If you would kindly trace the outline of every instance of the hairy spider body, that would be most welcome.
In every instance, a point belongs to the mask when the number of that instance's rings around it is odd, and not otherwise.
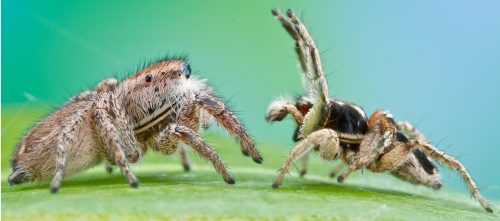
[[[204,81],[192,78],[190,66],[183,59],[162,59],[147,66],[120,82],[114,79],[104,80],[97,85],[94,90],[82,92],[43,120],[30,131],[19,144],[12,158],[12,167],[13,171],[8,180],[11,185],[38,180],[48,180],[52,178],[51,191],[57,192],[64,176],[69,176],[105,161],[109,165],[118,165],[132,187],[138,187],[138,181],[127,165],[140,160],[149,147],[164,154],[173,154],[181,143],[188,145],[206,160],[211,162],[227,183],[234,184],[234,180],[214,150],[198,135],[198,129],[208,122],[207,118],[212,117],[242,144],[242,152],[250,154],[255,162],[261,163],[262,159],[253,142],[240,122]],[[184,168],[189,167],[183,147],[180,151],[184,161]],[[112,167],[107,167],[109,173]]]
[[[280,98],[271,103],[266,113],[267,122],[280,121],[290,114],[298,125],[293,138],[297,142],[284,163],[272,186],[276,188],[280,186],[285,175],[294,161],[301,158],[302,166],[300,173],[302,177],[306,172],[308,155],[311,150],[318,151],[322,159],[329,160],[342,159],[348,168],[337,177],[337,181],[342,184],[353,171],[365,168],[375,173],[388,172],[399,178],[412,183],[425,185],[437,189],[441,188],[442,182],[437,169],[429,157],[459,173],[466,183],[473,196],[487,212],[492,212],[491,208],[479,192],[476,185],[465,168],[459,161],[439,150],[430,144],[423,135],[408,122],[396,122],[388,112],[379,110],[374,113],[368,118],[363,109],[354,104],[328,97],[328,85],[323,73],[319,53],[312,38],[305,27],[292,11],[288,10],[287,17],[283,16],[276,8],[272,13],[281,23],[286,30],[295,41],[295,48],[305,79],[304,83],[308,94],[300,97],[295,102],[290,99]],[[337,175],[341,168],[336,168],[330,176]]]
[[[360,143],[368,131],[368,119],[363,109],[355,104],[344,101],[334,99],[330,99],[328,103],[330,113],[321,121],[325,123],[319,126],[326,128],[334,129],[339,135],[340,146],[344,149],[349,149],[358,152]],[[412,153],[413,156],[409,156],[408,162],[403,163],[399,169],[391,173],[397,177],[410,182],[418,184],[423,184],[436,189],[440,189],[442,185],[438,171],[435,165],[429,160],[427,156],[418,149],[414,149]],[[306,97],[299,97],[295,104],[298,109],[300,109],[303,115],[307,114],[312,104],[304,105]],[[398,131],[396,135],[396,139],[401,142],[406,142],[408,138],[403,133]],[[299,136],[299,131],[300,127],[297,127],[294,133],[293,140],[296,142],[300,141]],[[307,170],[304,166],[300,172],[303,177]],[[329,175],[335,177],[337,169]]]
[[[369,120],[362,108],[352,103],[330,98],[326,105],[327,113],[323,115],[321,120],[322,124],[317,127],[332,129],[337,133],[341,149],[351,151],[356,153],[360,151],[360,145],[369,129]],[[396,170],[390,172],[396,177],[412,183],[425,185],[435,189],[442,188],[439,172],[433,163],[429,160],[427,156],[418,149],[414,149],[405,162],[397,166]],[[282,99],[277,104],[271,105],[266,116],[268,121],[279,121],[283,119],[287,116],[288,112],[282,111],[278,114],[273,112],[274,109],[283,110],[283,102],[292,105],[292,100],[287,101]],[[295,102],[294,106],[301,115],[306,115],[312,106],[312,100],[301,95]],[[301,157],[302,163],[299,173],[303,177],[307,172],[308,152]],[[300,125],[303,117],[299,117],[296,121],[298,125],[293,135],[293,140],[298,143],[301,140],[300,135]],[[395,138],[400,142],[405,142],[409,140],[403,132],[398,131]],[[374,163],[369,169],[374,172],[387,172],[383,168],[374,166]],[[331,178],[337,175],[339,168],[335,168],[330,174]],[[319,151],[318,147],[313,150]],[[387,118],[392,121],[392,118]]]

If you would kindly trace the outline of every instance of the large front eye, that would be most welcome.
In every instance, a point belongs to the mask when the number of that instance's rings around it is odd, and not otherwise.
[[[152,74],[147,74],[145,78],[145,81],[149,83],[150,82],[151,82],[153,78]]]
[[[189,79],[189,78],[191,75],[191,68],[189,64],[184,64],[178,72],[178,73],[180,77],[182,73],[184,74],[187,79]]]

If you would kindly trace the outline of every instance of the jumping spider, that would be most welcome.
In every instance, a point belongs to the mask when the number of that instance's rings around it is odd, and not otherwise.
[[[105,161],[109,164],[119,166],[131,187],[138,187],[138,181],[127,165],[138,161],[149,147],[164,154],[174,154],[180,142],[191,147],[206,160],[210,161],[228,184],[235,184],[234,180],[215,151],[203,140],[197,132],[201,124],[205,124],[209,115],[213,118],[241,143],[242,151],[245,155],[250,155],[256,163],[261,163],[262,159],[251,138],[235,115],[229,110],[223,102],[204,81],[191,77],[191,69],[184,59],[169,59],[165,58],[150,64],[120,82],[115,79],[104,80],[97,85],[94,90],[84,92],[72,98],[63,106],[36,125],[20,142],[12,158],[12,173],[7,180],[11,184],[16,184],[52,178],[51,191],[56,193],[61,185],[63,177],[69,176]]]
[[[294,102],[288,99],[277,99],[270,104],[266,114],[266,121],[280,121],[289,114],[294,118],[298,126],[296,133],[297,143],[288,156],[272,186],[276,188],[280,186],[285,175],[294,161],[298,158],[303,157],[303,162],[307,161],[307,155],[310,151],[315,149],[319,151],[321,159],[330,160],[341,158],[348,168],[336,179],[340,183],[344,182],[352,171],[365,168],[374,172],[390,172],[397,177],[410,182],[424,185],[439,189],[442,185],[438,171],[428,157],[458,172],[466,183],[473,196],[487,212],[492,212],[491,208],[479,192],[476,185],[465,168],[459,161],[431,145],[420,132],[408,122],[395,122],[390,114],[385,111],[377,111],[368,118],[362,108],[350,103],[333,98],[328,96],[328,85],[324,76],[317,47],[305,27],[291,10],[287,11],[287,19],[278,10],[274,9],[273,14],[295,41],[295,50],[298,56],[301,68],[305,76],[305,86],[308,91],[307,95],[300,97]],[[305,163],[300,173],[305,174]]]

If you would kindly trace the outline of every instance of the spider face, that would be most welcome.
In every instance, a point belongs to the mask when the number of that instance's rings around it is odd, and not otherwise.
[[[198,91],[203,88],[203,84],[195,79],[191,79],[191,68],[189,64],[182,60],[165,60],[150,65],[139,71],[122,82],[118,88],[118,95],[123,101],[127,110],[131,117],[137,131],[143,131],[160,121],[175,111],[175,107],[180,106],[183,101],[181,98],[186,96],[190,92]]]

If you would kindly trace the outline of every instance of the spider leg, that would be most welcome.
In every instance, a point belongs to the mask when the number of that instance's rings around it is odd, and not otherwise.
[[[114,169],[113,166],[108,163],[105,164],[105,169],[108,174],[111,174],[112,173]]]
[[[96,98],[98,92],[107,91],[113,91],[116,87],[118,85],[118,81],[113,78],[109,78],[111,79],[107,79],[103,80],[96,85],[93,90],[89,90],[82,92],[77,95],[70,98],[69,102],[89,101],[90,100],[95,99],[95,96]],[[113,171],[113,166],[108,163],[105,164],[105,169],[108,174],[111,174]]]
[[[143,144],[138,142],[131,122],[130,123],[129,118],[126,113],[119,100],[116,100],[114,96],[112,95],[109,100],[108,111],[112,113],[114,118],[112,123],[119,133],[121,141],[121,148],[124,153],[126,158],[129,163],[134,163],[141,159],[146,148]]]
[[[286,117],[289,114],[293,117],[295,121],[298,125],[302,124],[304,116],[290,100],[289,100],[281,98],[274,100],[269,106],[265,116],[266,121],[271,122],[276,121],[280,121]]]
[[[113,78],[109,78],[101,81],[96,85],[94,89],[96,92],[109,91],[114,91],[118,84],[118,80]]]
[[[284,176],[287,172],[294,161],[298,158],[309,152],[316,147],[320,147],[319,148],[321,158],[327,160],[331,160],[335,159],[339,156],[341,152],[339,144],[339,139],[336,132],[330,129],[322,129],[312,133],[302,140],[298,142],[294,148],[291,151],[281,169],[272,186],[274,189],[280,186],[283,180]]]
[[[479,191],[475,183],[463,165],[457,160],[451,156],[439,150],[432,145],[426,140],[415,139],[412,139],[404,141],[404,145],[406,149],[416,149],[422,151],[425,155],[420,157],[425,157],[429,156],[433,159],[442,164],[458,172],[467,185],[474,198],[476,199],[487,212],[492,212],[491,208],[487,202],[482,196]],[[401,123],[398,125],[402,126],[403,131],[410,134],[410,136],[417,138],[423,138],[424,136],[414,128],[411,124],[407,123]],[[394,161],[401,158],[402,152],[393,157],[392,156],[392,161]],[[391,157],[386,154],[380,158],[381,162],[385,158],[391,158]],[[417,152],[413,151],[412,154],[417,157]],[[440,183],[436,183],[438,189],[441,185]],[[370,165],[369,169],[373,169],[374,165]],[[385,168],[386,170],[390,170],[395,168]],[[398,164],[395,162],[391,162],[394,164]],[[391,165],[386,162],[385,164]],[[401,165],[397,168],[400,169]],[[383,165],[384,163],[378,164]]]
[[[310,152],[305,153],[300,159],[301,165],[301,166],[299,170],[299,173],[301,177],[305,176],[306,172],[307,174],[307,170],[308,162],[309,162]]]
[[[366,135],[359,147],[360,151],[354,154],[348,151],[346,153],[346,162],[349,168],[339,176],[336,180],[340,183],[344,182],[347,177],[354,171],[363,168],[367,166],[374,161],[382,154],[388,151],[388,148],[392,145],[397,132],[397,129],[392,119],[388,113],[378,111],[374,113],[371,118],[372,120],[375,116],[377,124],[371,125],[370,130]]]
[[[443,184],[440,178],[439,170],[436,167],[431,161],[427,155],[417,148],[413,148],[412,154],[409,154],[406,160],[400,167],[390,173],[398,178],[399,178],[412,183],[421,184],[428,186],[435,189],[440,189]],[[413,140],[427,140],[423,134],[414,127],[411,123],[405,121],[401,121],[396,124],[399,131],[401,131],[407,135]]]
[[[491,208],[488,203],[480,193],[475,183],[464,166],[457,160],[444,152],[439,150],[425,140],[416,140],[415,142],[418,148],[438,162],[458,172],[467,185],[474,198],[476,199],[487,212],[494,212]]]
[[[235,182],[233,178],[227,170],[225,166],[222,161],[214,150],[201,138],[197,132],[188,127],[182,125],[176,124],[171,124],[164,129],[159,135],[154,138],[154,142],[155,142],[157,146],[162,147],[164,143],[176,143],[178,140],[186,144],[192,148],[201,156],[206,160],[211,162],[218,173],[222,174],[222,175],[226,183],[230,184],[234,184]]]
[[[392,146],[385,151],[384,153],[379,155],[376,160],[370,163],[367,167],[370,171],[379,173],[382,172],[392,171],[398,168],[405,162],[407,158],[411,153],[413,147],[416,145],[410,142],[406,142],[394,141]]]
[[[398,130],[405,132],[411,139],[426,140],[427,140],[423,134],[419,131],[410,123],[406,121],[399,121],[401,122],[397,122],[397,126]]]
[[[78,127],[84,118],[84,116],[91,106],[87,106],[89,107],[80,110],[71,118],[70,122],[63,127],[61,133],[59,134],[57,147],[56,148],[55,170],[55,174],[52,180],[50,189],[52,193],[58,192],[62,182],[64,174],[64,171],[66,167],[67,147],[77,140],[77,138],[79,131]]]
[[[112,116],[109,112],[112,110],[108,105],[112,99],[109,93],[104,92],[100,94],[96,103],[94,114],[94,120],[96,127],[97,132],[103,140],[109,151],[109,155],[113,155],[114,161],[120,168],[125,175],[127,179],[129,184],[133,187],[137,187],[139,183],[137,179],[130,169],[128,163],[127,158],[124,152],[123,147],[123,143],[120,130],[114,125],[111,115]]]
[[[204,109],[200,110],[200,117],[201,127],[205,130],[209,129],[210,125],[212,122],[212,118],[209,113],[207,113]]]
[[[190,162],[187,154],[187,150],[185,146],[184,145],[180,145],[179,149],[178,147],[179,156],[180,154],[182,164],[185,171],[190,171],[191,165],[190,167]]]
[[[309,53],[306,49],[303,41],[293,24],[286,18],[284,17],[278,9],[273,9],[272,12],[275,17],[280,21],[285,29],[295,41],[295,49],[301,68],[303,72],[306,76],[306,78],[312,78],[311,62]],[[310,95],[313,93],[310,83],[306,80],[303,80],[304,87]]]
[[[287,31],[296,42],[296,51],[303,71],[306,76],[307,88],[309,95],[315,98],[314,105],[305,116],[301,125],[299,137],[302,138],[313,132],[317,127],[321,119],[321,117],[327,108],[328,96],[328,86],[325,78],[322,69],[319,53],[315,44],[304,25],[301,22],[294,14],[291,10],[287,10],[288,21],[277,9],[273,9],[273,15],[280,21]]]
[[[184,171],[190,171],[191,167],[189,158],[187,154],[187,149],[185,145],[181,144],[178,143],[176,139],[163,139],[155,140],[155,138],[153,138],[148,140],[148,144],[156,151],[163,153],[161,154],[169,155],[173,154],[177,151],[179,155],[181,162]]]
[[[110,78],[102,81],[97,84],[93,90],[89,90],[82,92],[79,94],[70,98],[69,102],[75,102],[89,100],[95,98],[98,92],[107,91],[113,91],[116,87],[118,85],[118,81],[114,78]]]
[[[289,114],[291,115],[299,127],[302,124],[304,116],[297,108],[291,100],[283,98],[278,98],[272,102],[269,106],[265,117],[267,122],[280,121],[283,119]],[[309,153],[305,153],[300,159],[301,163],[301,167],[299,172],[302,177],[307,173],[307,166],[309,159]],[[298,138],[295,135],[294,138]]]
[[[84,91],[75,96],[71,97],[69,101],[67,102],[75,102],[91,100],[92,98],[96,96],[96,92],[94,91],[86,90],[88,91]]]
[[[310,80],[316,94],[324,103],[328,100],[328,86],[322,68],[319,52],[312,37],[311,37],[303,23],[298,18],[290,8],[287,12],[287,15],[294,25],[297,32],[299,36],[302,40],[305,46],[309,51],[311,57],[310,60],[312,61],[313,73],[312,77]]]
[[[341,162],[330,172],[330,175],[329,173],[330,178],[334,178],[345,166],[345,164]]]
[[[243,142],[240,141],[240,149],[241,153],[245,156],[250,156],[250,154],[248,150],[245,146]]]
[[[263,159],[258,151],[255,147],[255,145],[253,141],[247,133],[244,127],[238,119],[225,105],[220,99],[215,96],[206,93],[204,94],[196,94],[194,99],[195,103],[205,110],[215,118],[218,123],[224,127],[227,131],[238,139],[242,143],[244,147],[242,152],[248,151],[252,157],[253,161],[257,163],[262,163]]]

